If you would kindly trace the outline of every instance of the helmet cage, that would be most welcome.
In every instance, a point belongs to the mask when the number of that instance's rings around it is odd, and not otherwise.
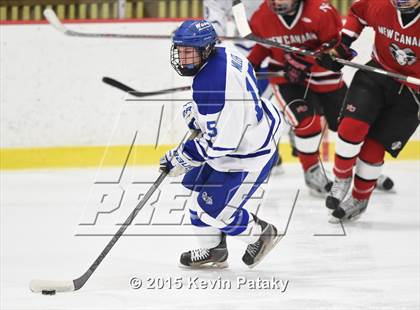
[[[204,48],[200,48],[193,46],[184,45],[178,44],[172,44],[171,51],[170,56],[171,54],[171,65],[179,75],[184,76],[192,76],[196,75],[207,61],[210,56],[212,55],[215,50],[215,43],[206,45]],[[189,64],[183,65],[181,59],[179,51],[179,47],[192,47],[196,49],[200,58],[200,62],[198,64],[194,64],[193,61]]]
[[[269,7],[270,7],[272,11],[273,11],[278,15],[285,15],[296,12],[297,8],[300,3],[300,0],[293,0],[293,3],[289,5],[290,4],[283,3],[285,4],[276,4],[275,0],[268,0]]]
[[[415,13],[419,3],[419,1],[417,1],[417,4],[412,4],[411,0],[392,0],[393,5],[395,6],[397,10],[401,12],[403,14],[408,14]]]

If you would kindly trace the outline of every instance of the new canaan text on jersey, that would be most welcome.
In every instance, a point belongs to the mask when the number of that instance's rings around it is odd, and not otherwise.
[[[275,37],[268,38],[269,40],[273,40],[279,42],[279,43],[289,45],[298,43],[299,44],[303,44],[307,42],[308,41],[314,40],[318,40],[318,38],[316,34],[312,32],[306,32],[302,34],[277,36]]]
[[[378,26],[378,32],[389,39],[393,39],[395,41],[406,45],[420,47],[420,37],[410,36],[405,35],[400,33],[399,32],[392,29],[390,29],[384,26]]]

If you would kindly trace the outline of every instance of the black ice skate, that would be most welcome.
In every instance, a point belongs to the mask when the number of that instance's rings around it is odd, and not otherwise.
[[[180,263],[182,267],[195,268],[224,268],[228,267],[227,259],[228,257],[228,252],[226,242],[226,235],[222,233],[222,239],[218,246],[209,249],[203,248],[192,250],[181,254]]]
[[[278,243],[282,237],[277,234],[277,230],[275,226],[257,218],[254,214],[254,220],[255,220],[257,224],[261,225],[262,230],[261,235],[257,241],[249,245],[248,246],[245,253],[242,258],[243,262],[250,268],[252,268],[262,261],[262,260],[274,247]]]
[[[332,218],[329,222],[336,223],[342,221],[355,220],[359,218],[363,212],[365,212],[368,205],[368,199],[360,200],[356,199],[352,197],[350,197],[343,202],[334,210],[332,214]]]

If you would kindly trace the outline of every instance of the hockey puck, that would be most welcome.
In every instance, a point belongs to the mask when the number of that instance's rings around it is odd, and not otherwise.
[[[56,293],[56,291],[54,290],[42,290],[42,294],[45,295],[55,295]]]

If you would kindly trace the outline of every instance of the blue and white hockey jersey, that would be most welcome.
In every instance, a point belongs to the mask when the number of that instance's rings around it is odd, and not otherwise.
[[[280,138],[282,123],[281,114],[277,108],[267,100],[261,99],[258,93],[256,76],[252,66],[245,57],[222,47],[217,47],[215,53],[208,61],[194,78],[192,88],[193,108],[197,123],[203,135],[185,143],[182,151],[195,161],[206,162],[215,170],[225,172],[236,170],[249,171],[260,171],[277,150],[277,144]]]

